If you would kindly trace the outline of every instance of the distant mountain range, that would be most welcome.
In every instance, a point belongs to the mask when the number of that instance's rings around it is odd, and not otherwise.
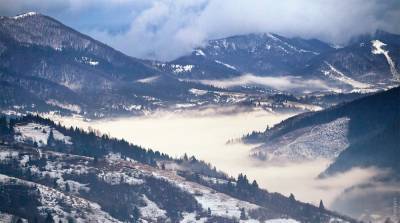
[[[369,88],[388,85],[398,82],[400,77],[399,72],[400,68],[399,61],[400,36],[381,31],[377,31],[374,35],[365,36],[361,37],[347,45],[342,47],[333,46],[327,43],[314,39],[309,40],[300,38],[288,38],[275,34],[252,34],[236,36],[210,41],[203,47],[195,49],[192,54],[160,65],[164,70],[185,78],[198,79],[219,79],[235,77],[244,73],[250,73],[260,76],[300,76],[304,78],[325,80],[330,85],[345,89]]]
[[[337,49],[326,43],[316,40],[307,40],[299,38],[287,38],[274,34],[250,34],[209,41],[205,47],[195,49],[191,55],[182,57],[170,62],[161,62],[145,60],[130,57],[104,44],[74,30],[47,16],[33,12],[11,17],[0,16],[0,82],[1,86],[0,107],[9,113],[14,113],[30,111],[37,112],[58,112],[64,114],[79,114],[84,116],[97,118],[109,116],[140,115],[159,109],[188,109],[215,104],[253,107],[263,103],[266,109],[302,110],[317,100],[302,101],[305,105],[294,106],[300,99],[296,98],[287,105],[275,100],[275,94],[288,95],[286,99],[293,98],[290,94],[302,95],[304,91],[328,94],[375,91],[399,83],[395,80],[398,68],[399,36],[379,31],[373,36],[363,37],[348,46]],[[283,78],[284,82],[295,81],[294,86],[301,85],[300,89],[293,87],[284,90],[274,87],[272,83],[267,86],[254,83],[252,87],[239,82],[239,86],[222,88],[210,82],[200,82],[205,79],[219,79],[241,77],[246,73],[266,77]],[[324,87],[316,88],[314,82],[302,84],[302,80],[319,80]],[[324,101],[323,96],[317,106],[327,107],[333,104]],[[339,99],[333,103],[344,101],[345,96]]]

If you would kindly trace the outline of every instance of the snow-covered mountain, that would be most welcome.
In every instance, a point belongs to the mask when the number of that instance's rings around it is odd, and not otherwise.
[[[190,55],[184,56],[168,63],[157,63],[160,69],[174,73],[177,77],[197,80],[208,79],[226,79],[249,73],[258,76],[278,77],[287,76],[298,76],[306,80],[320,80],[330,87],[346,91],[370,91],[387,87],[399,83],[399,48],[400,36],[381,31],[377,31],[374,35],[363,36],[342,47],[334,47],[330,44],[314,39],[309,40],[298,38],[287,38],[274,34],[249,34],[208,41],[205,46],[195,49]]]
[[[185,109],[218,104],[239,106],[246,105],[254,106],[254,101],[270,101],[269,110],[272,106],[284,108],[288,107],[279,102],[271,101],[269,97],[282,91],[242,88],[233,90],[214,87],[204,84],[185,81],[178,74],[187,72],[194,68],[189,65],[183,66],[179,65],[173,66],[173,70],[164,69],[158,62],[148,61],[130,57],[106,45],[78,32],[47,16],[33,12],[13,17],[0,16],[0,107],[9,113],[40,112],[59,112],[63,114],[77,114],[89,117],[96,117],[146,114],[158,109]],[[227,66],[221,62],[216,62],[215,66],[221,68],[217,73],[223,72]],[[201,57],[193,59],[201,63]]]
[[[179,58],[166,64],[162,64],[162,66],[181,76],[200,79],[217,79],[231,77],[246,73],[251,73],[262,76],[293,74],[299,69],[303,67],[306,62],[315,56],[334,49],[327,44],[315,39],[309,40],[298,38],[287,38],[274,34],[249,34],[245,35],[234,36],[210,41],[203,47],[195,49],[190,55]],[[179,72],[176,70],[176,66],[186,66],[192,68]]]
[[[2,117],[0,123],[0,195],[0,218],[45,222],[52,220],[66,222],[181,222],[285,222],[289,223],[304,222],[356,222],[351,219],[322,208],[300,202],[276,193],[270,193],[259,188],[256,182],[250,183],[245,175],[241,175],[236,179],[216,170],[209,165],[193,157],[189,158],[173,159],[166,155],[129,144],[125,141],[97,135],[94,131],[87,133],[79,129],[67,129],[37,116],[28,116],[8,121]]]

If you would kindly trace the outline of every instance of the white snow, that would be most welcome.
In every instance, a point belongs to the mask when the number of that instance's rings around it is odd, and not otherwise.
[[[80,113],[81,111],[81,107],[79,105],[64,103],[62,103],[54,99],[50,99],[46,101],[47,104],[59,107],[76,113]]]
[[[178,103],[174,105],[176,106],[174,107],[179,108],[189,108],[197,106],[195,105],[197,104],[189,103]]]
[[[201,56],[205,57],[207,55],[200,49],[196,49],[195,52],[196,57],[197,56]]]
[[[129,173],[124,172],[110,171],[106,171],[108,172],[101,171],[97,176],[98,178],[111,185],[116,185],[120,184],[125,183],[129,185],[136,185],[143,184],[144,182],[142,179],[138,178],[135,177],[136,173],[132,172],[127,172]]]
[[[186,65],[172,64],[171,67],[173,68],[173,72],[178,74],[179,73],[187,72],[191,72],[194,66],[195,65]]]
[[[93,66],[97,66],[99,63],[99,61],[97,61],[91,58],[87,57],[83,56],[85,57],[81,57],[81,60],[77,60],[77,61],[82,62],[85,64],[87,64]]]
[[[233,66],[222,62],[218,60],[215,60],[216,63],[223,65],[228,68],[235,70],[237,70],[236,67]]]
[[[0,222],[3,223],[14,223],[16,219],[21,219],[23,223],[28,223],[28,221],[26,219],[20,218],[10,214],[5,213],[1,213],[0,211]]]
[[[14,19],[19,19],[32,16],[37,15],[39,14],[36,12],[29,12],[27,13],[26,13],[12,17]]]
[[[123,105],[125,106],[123,106],[124,110],[131,111],[136,111],[141,110],[143,106],[141,105],[135,104],[131,104],[127,106]]]
[[[196,220],[196,213],[189,213],[186,212],[182,213],[182,215],[183,219],[179,222],[182,223],[205,223],[207,220],[207,218],[202,218],[198,220]]]
[[[283,135],[276,139],[271,140],[260,146],[252,150],[252,154],[265,156],[266,159],[271,162],[300,161],[305,161],[314,160],[322,158],[329,159],[335,159],[349,144],[347,138],[348,126],[349,118],[343,117],[344,118],[339,118],[331,122],[319,125],[298,129]]]
[[[181,181],[179,182],[173,182],[181,188],[187,191],[193,195],[197,201],[201,205],[204,210],[211,209],[212,215],[219,216],[223,216],[240,218],[240,209],[244,208],[246,212],[250,210],[258,208],[258,206],[250,203],[233,198],[225,194],[220,193],[213,190],[209,188],[190,182]]]
[[[17,133],[15,136],[16,141],[23,142],[29,141],[34,142],[36,142],[40,147],[43,146],[47,145],[47,140],[49,136],[51,129],[53,132],[54,138],[59,141],[61,141],[65,143],[66,144],[72,144],[71,139],[71,137],[67,136],[64,135],[57,130],[48,126],[43,125],[36,123],[29,123],[25,124],[20,124],[15,126],[13,130]]]
[[[315,105],[309,104],[305,104],[297,102],[287,101],[288,102],[283,102],[284,105],[290,108],[296,108],[304,110],[313,111],[318,111],[323,109],[322,107]]]
[[[0,174],[0,183],[11,183],[21,185],[31,186],[35,186],[38,190],[40,194],[40,198],[39,202],[42,204],[38,208],[40,212],[44,213],[48,210],[52,210],[54,218],[58,221],[59,219],[63,219],[65,221],[68,216],[75,218],[79,222],[87,222],[91,220],[95,219],[96,222],[120,222],[109,215],[109,214],[101,210],[101,208],[98,204],[76,196],[68,195],[54,189],[38,184],[26,181]]]
[[[202,90],[193,88],[189,90],[189,92],[197,96],[201,96],[206,94],[209,92],[205,90]]]
[[[389,55],[389,51],[383,49],[382,47],[386,46],[387,44],[384,43],[379,40],[373,40],[371,42],[374,48],[375,49],[372,49],[371,53],[376,54],[383,54],[385,57],[390,67],[390,69],[394,79],[396,80],[400,80],[400,74],[397,72],[395,64],[391,57]]]
[[[156,203],[148,199],[146,195],[143,195],[143,199],[146,204],[146,206],[142,207],[140,207],[141,218],[142,218],[151,222],[155,222],[160,218],[166,219],[167,218],[166,213],[166,211],[159,208]]]
[[[327,70],[323,71],[324,75],[328,76],[330,78],[341,82],[347,84],[351,85],[352,87],[360,89],[367,88],[371,87],[371,85],[357,81],[347,76],[326,61],[325,60],[325,64],[329,67],[330,70]]]
[[[7,161],[12,159],[16,159],[18,157],[19,153],[16,151],[0,151],[0,162],[3,161]]]
[[[137,80],[136,82],[143,83],[148,83],[146,84],[154,82],[160,78],[160,76],[152,76],[150,77],[149,77]]]
[[[265,223],[301,223],[297,221],[292,219],[273,219],[265,221]]]

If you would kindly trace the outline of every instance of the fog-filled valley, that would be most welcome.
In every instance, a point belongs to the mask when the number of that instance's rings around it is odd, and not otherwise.
[[[332,160],[323,159],[301,162],[291,162],[279,164],[273,164],[255,159],[250,156],[251,149],[255,147],[254,145],[247,145],[235,140],[252,131],[262,131],[268,126],[272,126],[294,115],[263,111],[240,112],[233,114],[220,113],[221,108],[206,112],[192,111],[177,113],[166,111],[143,117],[122,118],[87,121],[77,118],[57,117],[53,119],[67,126],[75,126],[86,129],[94,129],[113,137],[122,138],[141,146],[154,149],[168,154],[174,157],[182,157],[185,153],[189,156],[194,156],[209,163],[232,176],[236,176],[240,173],[244,173],[251,179],[255,179],[263,187],[272,192],[278,192],[288,196],[292,193],[299,199],[317,205],[322,198],[327,207],[331,207],[332,203],[347,189],[352,186],[369,182],[373,177],[385,172],[374,168],[356,168],[336,176],[324,179],[318,179],[318,175],[328,167]],[[336,210],[344,209],[339,205],[335,205]]]

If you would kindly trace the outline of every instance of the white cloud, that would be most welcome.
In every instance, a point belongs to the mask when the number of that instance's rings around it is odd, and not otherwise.
[[[246,74],[241,76],[226,79],[212,80],[200,80],[201,83],[218,87],[223,88],[229,88],[237,86],[246,86],[244,85],[253,86],[260,86],[269,87],[278,90],[292,90],[296,89],[301,91],[302,90],[325,90],[332,89],[323,82],[324,81],[318,80],[305,80],[297,77],[291,76],[269,77],[256,76],[251,74]]]
[[[323,0],[283,0],[279,1],[267,0],[126,0],[89,0],[85,1],[71,0],[61,0],[57,1],[45,0],[31,2],[22,0],[0,0],[0,14],[11,15],[25,11],[35,10],[55,17],[77,29],[91,35],[132,56],[164,60],[169,60],[189,52],[193,47],[201,45],[205,40],[238,34],[253,32],[274,32],[289,36],[299,36],[307,38],[319,38],[323,40],[339,43],[345,42],[356,35],[372,32],[379,28],[396,33],[400,33],[400,2],[396,0],[349,0],[345,1]]]

